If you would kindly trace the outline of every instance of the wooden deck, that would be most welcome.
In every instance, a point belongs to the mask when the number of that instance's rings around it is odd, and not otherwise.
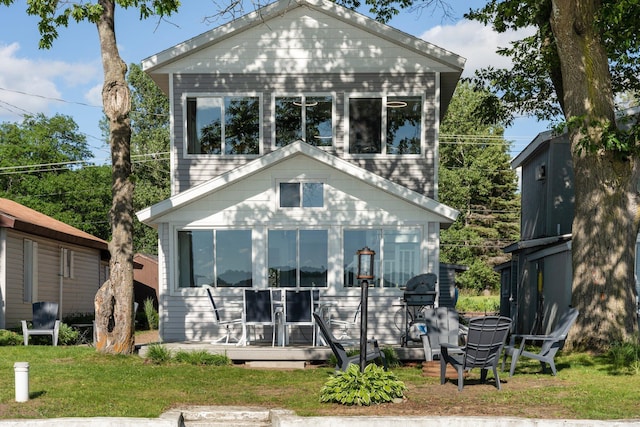
[[[174,352],[181,351],[200,351],[204,350],[216,354],[225,354],[235,363],[245,363],[255,361],[288,362],[321,363],[327,360],[331,354],[331,348],[324,346],[316,346],[294,345],[283,347],[257,344],[259,345],[236,346],[235,344],[223,345],[204,342],[176,342],[174,343],[162,343],[162,345]],[[424,351],[422,347],[399,347],[394,347],[401,361],[424,361]],[[138,346],[139,355],[144,357],[150,343]]]

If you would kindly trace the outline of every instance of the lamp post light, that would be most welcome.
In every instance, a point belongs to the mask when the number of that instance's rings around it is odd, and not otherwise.
[[[367,338],[368,301],[368,294],[369,280],[374,279],[374,262],[375,252],[365,246],[365,248],[357,251],[358,259],[358,268],[356,278],[361,281],[361,320],[360,343],[360,356],[359,360],[360,364],[360,371],[364,372],[366,364]]]

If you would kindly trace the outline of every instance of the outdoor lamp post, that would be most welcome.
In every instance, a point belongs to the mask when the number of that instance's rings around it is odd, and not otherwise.
[[[368,299],[368,294],[369,280],[374,279],[374,262],[375,252],[365,246],[366,247],[358,251],[357,250],[358,260],[358,268],[356,278],[361,281],[361,320],[360,343],[360,356],[359,360],[360,364],[360,371],[364,372],[366,362],[367,340]]]

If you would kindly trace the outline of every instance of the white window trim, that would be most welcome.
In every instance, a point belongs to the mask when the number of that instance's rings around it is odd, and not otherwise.
[[[210,159],[215,158],[238,159],[253,159],[264,155],[264,119],[263,96],[263,92],[241,92],[237,93],[219,92],[183,92],[181,101],[183,120],[182,157],[186,159]],[[236,97],[259,97],[259,135],[258,154],[226,154],[223,149],[221,154],[194,154],[188,153],[188,147],[189,145],[187,123],[188,125],[187,110],[187,99],[192,98],[206,98],[209,97],[213,98]]]
[[[337,112],[336,102],[337,96],[336,92],[285,92],[281,93],[273,93],[271,97],[271,114],[270,118],[271,124],[271,149],[274,150],[281,148],[276,145],[276,98],[285,97],[295,97],[299,96],[302,97],[327,96],[331,96],[332,100],[332,110],[331,114],[332,126],[332,144],[329,146],[314,146],[319,149],[330,150],[334,149],[336,145],[336,141],[337,129],[336,125],[337,121]],[[305,130],[303,127],[303,134]]]
[[[63,248],[62,252],[63,254],[63,270],[62,274],[64,278],[68,278],[72,279],[75,278],[74,272],[75,254],[74,250]]]
[[[317,211],[328,210],[327,197],[327,185],[328,177],[318,177],[306,176],[301,178],[274,178],[275,208],[278,211],[284,211],[290,213],[300,213],[311,210]],[[298,183],[302,185],[304,183],[319,183],[323,184],[323,207],[280,207],[280,183]],[[302,204],[302,197],[301,202]]]
[[[266,239],[267,241],[265,253],[266,262],[265,262],[267,274],[268,277],[269,271],[268,259],[269,255],[268,250],[268,236],[270,231],[296,231],[296,287],[287,287],[273,288],[269,286],[267,276],[267,289],[273,289],[296,290],[315,289],[326,290],[331,288],[330,282],[331,272],[330,250],[331,228],[330,226],[318,226],[308,227],[294,226],[290,227],[282,224],[281,226],[267,227]],[[327,236],[327,286],[311,287],[304,287],[300,286],[300,231],[326,231]]]
[[[38,301],[38,242],[28,239],[23,239],[23,272],[24,276],[23,283],[23,301],[26,303],[32,303]]]
[[[259,238],[255,227],[251,225],[231,227],[217,225],[203,226],[198,226],[172,225],[169,240],[170,247],[173,254],[172,261],[169,265],[168,277],[172,277],[172,283],[167,284],[171,296],[177,296],[200,295],[202,287],[179,287],[179,281],[178,232],[189,231],[222,231],[247,230],[251,232],[251,245],[252,253],[257,248],[255,240]],[[252,267],[252,275],[253,287],[214,287],[222,295],[240,295],[244,289],[258,289],[257,282],[258,273],[261,269],[261,265],[254,261],[260,257],[252,256],[254,260]],[[214,274],[216,273],[214,262]]]
[[[349,92],[344,94],[344,156],[346,158],[385,158],[399,159],[422,158],[426,157],[426,133],[427,99],[424,92],[393,92],[384,94],[369,92]],[[387,119],[386,108],[387,98],[392,97],[400,97],[402,96],[421,97],[422,109],[421,123],[420,150],[420,154],[386,154],[386,131]],[[349,152],[350,143],[349,139],[350,135],[349,102],[353,98],[381,98],[383,101],[382,115],[381,144],[382,153],[365,154],[353,153]]]
[[[377,295],[381,295],[392,292],[401,291],[401,287],[382,287],[380,280],[385,274],[384,267],[385,260],[384,245],[384,231],[397,230],[413,230],[418,232],[418,271],[426,271],[425,269],[429,264],[428,259],[425,259],[426,248],[425,244],[429,239],[425,224],[417,223],[407,223],[402,225],[392,226],[374,226],[366,227],[346,225],[341,227],[340,234],[341,243],[340,248],[343,257],[344,253],[345,237],[344,235],[346,231],[381,231],[380,242],[381,251],[377,251],[375,257],[375,263],[377,266],[377,271],[382,271],[382,276],[373,277],[377,285],[370,287],[370,291]],[[341,269],[341,285],[343,290],[358,288],[358,286],[346,286],[344,279],[345,271],[343,266]],[[341,265],[345,264],[343,260]]]

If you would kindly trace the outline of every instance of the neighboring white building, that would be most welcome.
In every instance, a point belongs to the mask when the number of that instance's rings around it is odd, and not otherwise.
[[[415,274],[439,271],[439,230],[456,220],[458,212],[437,202],[438,129],[463,68],[464,58],[325,0],[287,0],[278,2],[143,60],[142,67],[171,98],[171,198],[138,212],[139,219],[159,230],[159,259],[160,334],[163,341],[208,340],[218,335],[202,284],[210,285],[223,300],[241,302],[243,288],[293,287],[319,289],[320,297],[337,302],[335,316],[351,316],[360,299],[360,287],[355,279],[356,251],[366,246],[376,251],[376,284],[369,292],[369,332],[384,343],[399,343],[401,328],[396,325],[402,286]]]

